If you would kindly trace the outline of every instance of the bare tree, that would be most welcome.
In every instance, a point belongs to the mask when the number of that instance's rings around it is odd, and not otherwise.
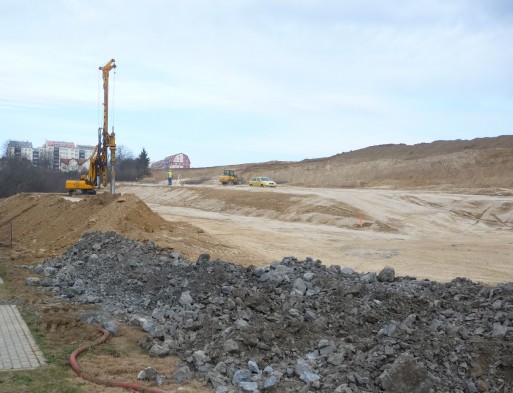
[[[9,139],[2,144],[2,148],[1,149],[2,153],[1,157],[9,158],[11,155],[9,149],[9,145],[11,141]]]
[[[130,159],[134,159],[134,154],[129,148],[124,145],[118,145],[116,149],[116,153],[117,159],[118,161],[122,161]]]

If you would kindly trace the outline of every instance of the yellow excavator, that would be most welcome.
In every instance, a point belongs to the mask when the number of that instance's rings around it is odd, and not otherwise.
[[[104,107],[103,128],[98,128],[98,142],[92,155],[89,160],[89,170],[87,175],[81,175],[79,180],[66,180],[66,189],[70,195],[79,192],[83,194],[96,194],[96,191],[102,184],[105,188],[107,184],[107,164],[108,148],[110,148],[111,180],[111,193],[115,195],[115,174],[116,152],[116,146],[114,128],[110,134],[108,132],[108,92],[109,74],[112,69],[116,68],[115,60],[111,59],[105,66],[98,68],[102,71],[103,77],[104,100],[103,107]]]

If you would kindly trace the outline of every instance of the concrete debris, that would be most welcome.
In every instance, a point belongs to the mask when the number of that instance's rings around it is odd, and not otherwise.
[[[157,372],[154,368],[150,367],[147,368],[139,372],[137,378],[139,380],[144,380],[151,381],[155,382],[159,386],[165,383],[165,378]]]
[[[31,286],[37,286],[41,285],[41,279],[38,277],[28,277],[25,281],[26,285]]]
[[[87,234],[59,258],[48,260],[33,270],[42,274],[41,287],[75,303],[96,305],[98,311],[92,317],[90,311],[83,317],[90,322],[101,323],[114,320],[137,326],[148,333],[147,341],[140,344],[153,356],[178,355],[185,365],[170,378],[182,383],[193,378],[203,379],[217,392],[439,392],[513,391],[513,283],[489,287],[461,278],[445,283],[396,276],[393,268],[387,267],[379,273],[359,273],[350,268],[328,267],[310,257],[303,261],[288,257],[267,267],[242,266],[219,260],[211,260],[209,254],[202,254],[195,263],[187,261],[178,253],[160,249],[152,243],[139,243],[112,232],[104,233],[95,232]]]

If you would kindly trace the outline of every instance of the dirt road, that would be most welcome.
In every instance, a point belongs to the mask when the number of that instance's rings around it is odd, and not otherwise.
[[[159,183],[147,185],[118,185],[118,191],[122,193],[134,193],[165,219],[193,224],[216,238],[237,256],[243,255],[243,260],[231,260],[238,263],[265,265],[289,255],[301,258],[308,256],[328,264],[353,267],[359,271],[380,271],[385,265],[393,266],[398,274],[444,281],[460,276],[487,283],[513,281],[513,198],[509,192],[504,195],[478,195],[410,190],[370,189],[335,189],[292,187],[283,186],[276,189],[254,189],[247,186],[224,187],[216,185],[169,187]]]

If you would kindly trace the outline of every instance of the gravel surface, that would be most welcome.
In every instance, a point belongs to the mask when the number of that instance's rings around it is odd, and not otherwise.
[[[138,326],[149,334],[147,340],[139,344],[153,356],[179,355],[183,360],[183,367],[173,377],[177,382],[199,377],[212,385],[216,392],[441,392],[513,392],[513,282],[487,287],[460,277],[448,283],[396,276],[393,268],[387,267],[379,273],[357,273],[353,269],[322,265],[321,261],[308,258],[302,262],[290,256],[265,267],[245,267],[219,260],[212,261],[208,254],[202,254],[196,262],[187,261],[181,254],[160,249],[150,242],[139,243],[112,232],[93,232],[86,235],[59,258],[46,260],[33,269],[42,276],[39,285],[72,302],[97,305],[99,312],[84,314],[83,318],[91,323],[101,323],[115,331],[117,321]]]

